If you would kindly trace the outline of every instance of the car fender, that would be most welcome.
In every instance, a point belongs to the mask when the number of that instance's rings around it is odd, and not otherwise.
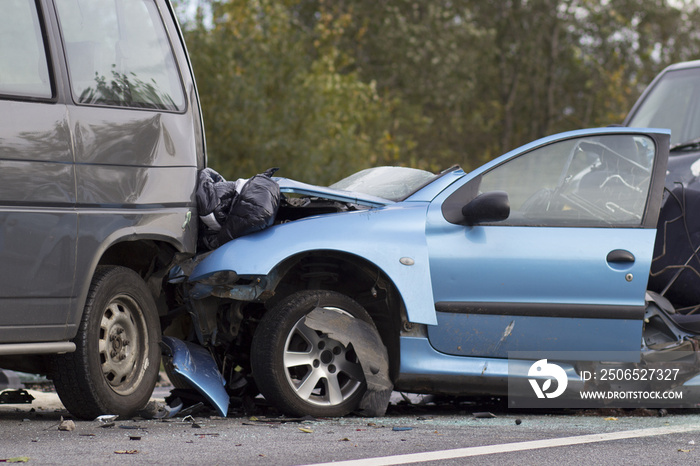
[[[286,259],[295,255],[315,251],[337,251],[356,255],[374,264],[392,280],[404,302],[408,318],[412,323],[437,324],[433,298],[425,230],[428,202],[400,202],[386,207],[312,217],[274,226],[260,232],[235,239],[214,250],[197,265],[189,276],[189,282],[197,282],[219,272],[230,271],[239,276],[267,276]]]

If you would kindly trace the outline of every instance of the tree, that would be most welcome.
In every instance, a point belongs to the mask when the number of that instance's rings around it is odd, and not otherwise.
[[[337,41],[349,17],[335,14],[321,3],[314,24],[304,24],[299,19],[294,8],[299,2],[262,0],[236,0],[229,2],[212,2],[213,27],[207,27],[201,15],[186,35],[201,96],[207,134],[210,165],[228,178],[246,177],[272,166],[281,166],[279,174],[316,183],[329,183],[367,166],[390,162],[397,163],[401,145],[384,129],[391,125],[391,100],[380,98],[373,81],[362,82],[356,73],[339,71],[347,66],[351,58],[337,47]]]
[[[270,166],[281,165],[283,175],[325,184],[362,167],[385,164],[407,165],[437,171],[458,162],[467,170],[522,144],[556,132],[621,122],[647,83],[667,64],[700,56],[700,35],[694,28],[700,18],[700,6],[692,0],[507,0],[488,2],[480,0],[391,0],[235,0],[210,2],[213,21],[200,20],[186,33],[202,96],[211,164],[228,176],[249,176]]]
[[[408,0],[377,2],[370,0],[337,0],[355,17],[345,48],[354,54],[363,80],[377,80],[380,95],[394,95],[402,104],[398,128],[416,135],[417,147],[403,157],[413,165],[443,167],[457,161],[468,169],[522,144],[552,133],[585,127],[620,123],[645,85],[664,65],[697,56],[700,42],[695,27],[699,7],[692,1],[670,3],[663,0],[613,0],[606,2],[587,0],[505,0],[497,2],[466,0],[419,2]]]

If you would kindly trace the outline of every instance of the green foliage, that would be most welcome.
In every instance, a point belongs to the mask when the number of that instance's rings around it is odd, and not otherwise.
[[[350,57],[338,48],[337,42],[349,18],[322,9],[313,25],[304,24],[297,19],[293,2],[258,0],[237,0],[212,3],[214,26],[208,29],[200,16],[195,28],[188,30],[187,39],[200,91],[206,126],[210,165],[228,178],[247,177],[272,166],[281,166],[280,175],[317,183],[330,183],[367,166],[399,162],[400,146],[385,129],[391,126],[391,100],[380,98],[373,81],[362,82],[354,72],[340,72]]]
[[[694,28],[700,18],[700,7],[692,0],[507,0],[488,2],[481,0],[391,0],[224,0],[206,2],[212,18],[201,16],[188,24],[186,37],[194,65],[205,115],[210,165],[229,178],[246,177],[274,165],[283,168],[278,174],[325,185],[361,168],[387,164],[412,166],[437,171],[458,162],[467,170],[533,139],[565,130],[620,123],[647,83],[667,64],[700,57],[700,36]]]

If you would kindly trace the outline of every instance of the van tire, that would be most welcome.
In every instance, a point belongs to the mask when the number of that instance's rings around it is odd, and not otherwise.
[[[145,406],[150,398],[158,376],[160,365],[160,324],[154,300],[143,279],[133,270],[119,266],[99,266],[96,271],[91,284],[78,333],[74,340],[76,352],[55,356],[53,380],[57,392],[62,402],[71,414],[82,419],[93,419],[102,414],[115,414],[122,418],[132,417]]]

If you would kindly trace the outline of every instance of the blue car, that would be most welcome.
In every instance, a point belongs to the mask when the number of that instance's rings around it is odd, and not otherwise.
[[[171,280],[180,281],[187,314],[180,322],[181,334],[163,338],[171,372],[209,398],[225,416],[229,396],[257,392],[287,415],[340,416],[356,411],[380,416],[386,408],[390,391],[454,395],[508,395],[509,378],[528,379],[542,354],[565,362],[560,366],[573,383],[583,380],[580,362],[591,359],[592,351],[635,364],[656,350],[686,350],[700,327],[696,316],[677,316],[666,298],[647,289],[666,174],[670,131],[616,127],[569,132],[541,139],[506,154],[469,173],[456,166],[437,174],[409,168],[385,167],[366,169],[326,188],[277,177],[282,197],[274,226],[236,239],[181,266]],[[192,360],[187,347],[201,356],[200,365],[185,363]]]

